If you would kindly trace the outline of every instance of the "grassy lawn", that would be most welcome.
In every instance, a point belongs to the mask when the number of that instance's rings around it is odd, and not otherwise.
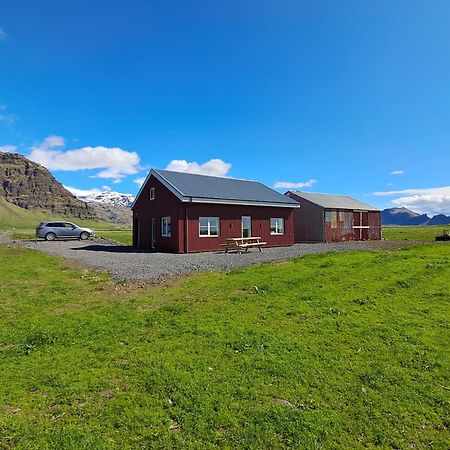
[[[444,229],[449,229],[450,226],[439,226],[395,226],[383,227],[382,234],[383,232],[383,237],[387,240],[427,240],[434,241],[436,235],[440,235]]]
[[[68,217],[53,216],[51,212],[47,212],[43,210],[29,210],[19,207],[0,198],[0,232],[7,232],[15,239],[34,239],[36,225],[43,221],[59,221],[64,220],[73,222],[82,227],[89,227],[95,229],[98,236],[102,236],[109,239],[113,239],[125,244],[130,244],[132,240],[131,235],[131,230],[114,224],[101,221],[91,221]]]
[[[106,274],[74,267],[49,255],[19,248],[0,248],[0,448],[98,449],[164,447],[194,448],[223,447],[254,448],[358,448],[379,446],[385,448],[448,448],[449,374],[450,261],[448,244],[437,244],[396,251],[363,252],[303,256],[292,260],[224,273],[199,274],[162,287],[112,282]]]
[[[132,230],[129,228],[120,228],[112,229],[110,228],[104,229],[104,224],[89,223],[82,225],[81,224],[82,221],[73,220],[77,225],[90,227],[94,229],[97,237],[113,240],[122,244],[131,245],[132,241]],[[15,230],[10,233],[13,239],[21,240],[24,239],[36,239],[35,229],[23,229],[21,230]]]

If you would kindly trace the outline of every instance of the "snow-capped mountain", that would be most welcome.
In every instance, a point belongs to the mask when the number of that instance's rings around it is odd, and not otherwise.
[[[126,194],[110,191],[105,191],[101,192],[84,194],[78,193],[77,197],[82,200],[86,202],[92,202],[101,203],[114,206],[126,207],[129,208],[133,202],[136,197],[131,194]]]

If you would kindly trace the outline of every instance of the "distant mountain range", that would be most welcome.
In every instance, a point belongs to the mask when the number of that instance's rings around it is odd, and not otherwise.
[[[381,214],[382,225],[407,225],[411,226],[436,225],[445,225],[450,224],[450,217],[443,214],[440,214],[430,217],[426,214],[418,214],[404,207],[402,208],[391,208],[383,210]]]
[[[73,217],[82,219],[101,220],[119,224],[131,225],[131,205],[135,199],[134,195],[107,191],[76,197],[54,178],[46,168],[29,160],[22,155],[12,153],[0,152],[0,209],[7,209],[8,204],[14,205],[22,211],[41,211],[46,214],[49,212],[54,215]],[[445,225],[450,224],[450,216],[441,214],[430,217],[425,214],[418,214],[406,208],[391,208],[383,210],[381,214],[383,225]]]
[[[87,195],[78,195],[78,198],[88,203],[93,202],[100,203],[113,206],[130,208],[135,198],[132,194],[124,194],[116,192],[110,191],[106,191]]]

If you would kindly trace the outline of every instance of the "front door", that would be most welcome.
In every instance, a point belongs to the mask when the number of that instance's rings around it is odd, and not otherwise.
[[[247,238],[252,236],[251,229],[251,217],[249,216],[242,216],[241,219],[241,224],[242,236],[243,238]]]
[[[157,219],[153,218],[151,220],[151,247],[152,249],[155,248],[156,232],[156,220]]]

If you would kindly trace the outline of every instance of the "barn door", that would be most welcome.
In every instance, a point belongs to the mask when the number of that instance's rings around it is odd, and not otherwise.
[[[368,231],[369,227],[368,222],[368,211],[354,211],[353,216],[353,225],[355,240],[368,240]]]

